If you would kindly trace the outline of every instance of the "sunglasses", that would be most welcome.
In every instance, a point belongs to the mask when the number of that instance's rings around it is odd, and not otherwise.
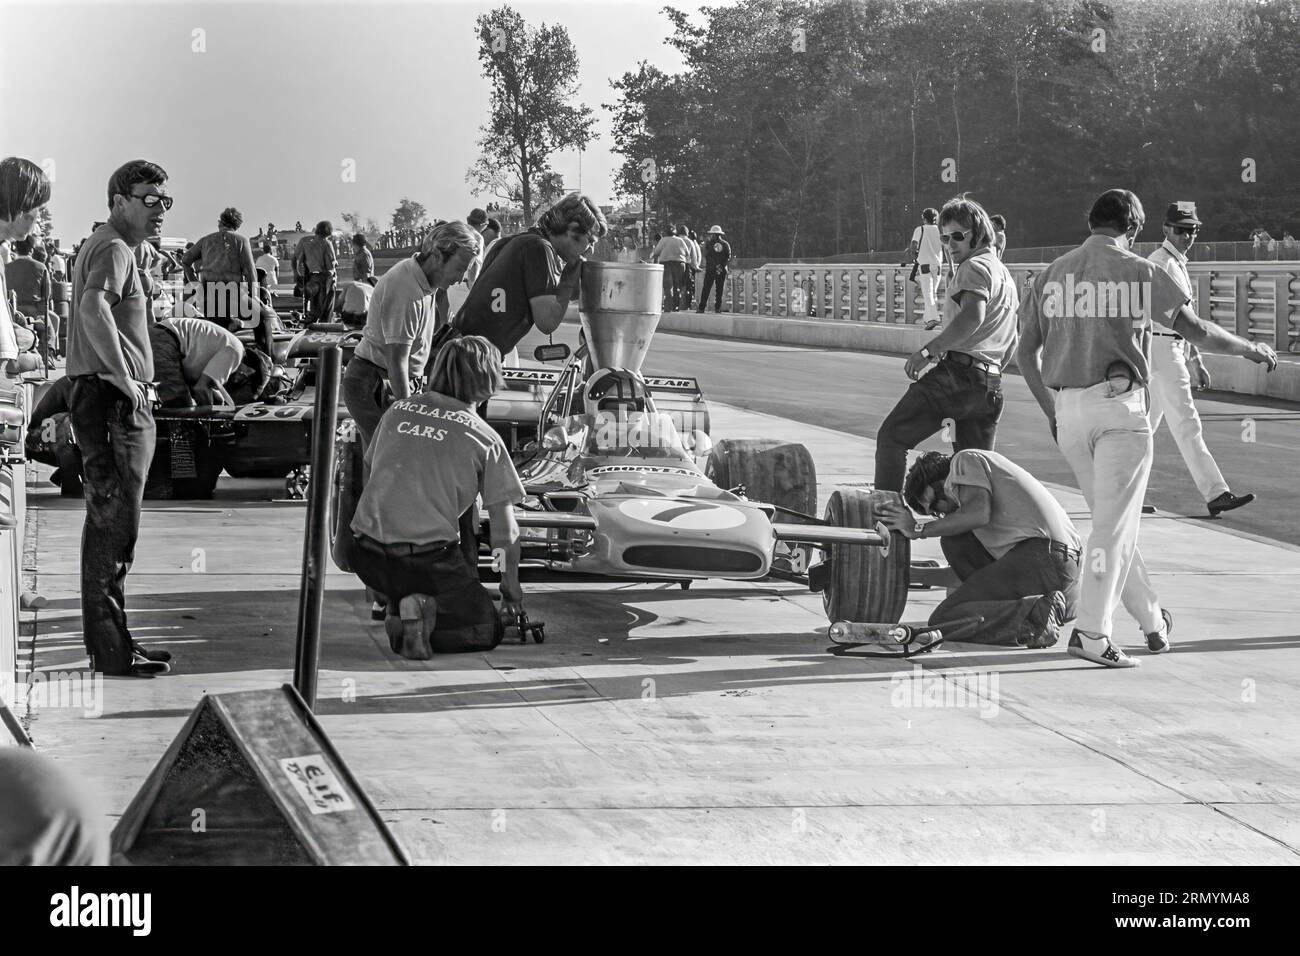
[[[960,231],[955,231],[950,233],[941,233],[940,238],[941,242],[946,243],[965,241],[969,233]]]
[[[170,209],[174,203],[174,197],[152,194],[142,195],[131,193],[131,198],[140,200],[145,207],[150,209],[155,208],[161,204],[165,211]]]

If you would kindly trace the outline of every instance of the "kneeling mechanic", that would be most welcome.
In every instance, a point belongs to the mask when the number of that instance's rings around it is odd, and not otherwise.
[[[350,525],[347,562],[367,586],[387,596],[386,628],[392,649],[408,659],[427,660],[434,652],[488,650],[500,642],[503,632],[502,617],[519,617],[523,607],[518,575],[519,535],[512,507],[523,500],[524,489],[502,439],[474,410],[502,385],[499,351],[482,336],[465,336],[449,340],[433,359],[429,390],[396,401],[384,413],[365,454],[369,475]],[[489,514],[493,552],[503,557],[500,616],[477,574],[477,541],[460,533],[461,518],[473,505],[478,495]]]
[[[930,626],[977,616],[985,618],[977,632],[960,640],[979,643],[1046,648],[1057,644],[1060,628],[1074,616],[1079,593],[1081,539],[1063,507],[1037,479],[999,453],[969,448],[950,456],[935,451],[924,454],[914,463],[905,480],[903,496],[908,506],[921,515],[937,515],[939,519],[924,525],[900,505],[886,505],[880,510],[885,523],[911,539],[940,537],[943,553],[962,584],[930,614]]]

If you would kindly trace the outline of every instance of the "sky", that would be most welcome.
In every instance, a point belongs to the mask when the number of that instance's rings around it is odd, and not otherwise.
[[[474,19],[498,4],[436,0],[385,2],[314,0],[310,2],[185,2],[0,0],[0,156],[20,155],[45,166],[53,178],[53,235],[71,244],[107,213],[106,184],[113,169],[129,159],[146,158],[165,167],[175,204],[163,228],[167,236],[195,238],[213,230],[220,211],[231,204],[243,213],[249,235],[273,221],[279,230],[328,218],[341,227],[340,213],[355,210],[385,226],[404,195],[425,204],[431,218],[461,218],[493,197],[475,197],[464,175],[477,157],[476,142],[488,108],[489,88],[478,61]],[[580,186],[602,204],[613,203],[612,176],[621,159],[612,153],[609,115],[600,105],[615,100],[609,83],[644,59],[672,73],[681,68],[680,56],[663,42],[671,29],[661,10],[666,1],[702,20],[700,0],[603,0],[599,2],[511,2],[529,23],[565,24],[580,58],[580,100],[596,112],[598,140],[582,154],[558,154],[551,162],[571,189]]]

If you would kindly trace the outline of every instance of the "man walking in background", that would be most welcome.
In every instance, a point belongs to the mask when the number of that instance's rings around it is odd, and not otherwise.
[[[697,312],[705,313],[711,287],[715,289],[714,312],[720,314],[722,297],[732,251],[721,226],[715,224],[709,231],[703,244],[704,270],[705,274]]]
[[[316,226],[312,235],[304,237],[300,242],[294,255],[294,274],[302,283],[305,305],[305,318],[308,323],[328,321],[332,311],[337,267],[337,254],[330,239],[333,231],[330,221],[321,221]]]
[[[1239,496],[1233,494],[1205,443],[1201,421],[1192,396],[1192,371],[1201,387],[1209,387],[1210,379],[1196,347],[1157,320],[1153,325],[1151,380],[1151,429],[1153,438],[1162,421],[1166,421],[1199,492],[1206,502],[1211,517],[1251,503],[1256,496],[1250,493]],[[1201,227],[1194,202],[1175,202],[1168,207],[1163,228],[1165,236],[1164,243],[1148,257],[1166,271],[1189,300],[1194,296],[1186,265],[1188,253]]]
[[[218,230],[203,237],[185,253],[182,262],[186,282],[197,283],[196,263],[203,278],[203,316],[230,330],[239,329],[243,315],[252,315],[252,303],[257,301],[257,280],[251,247],[248,239],[237,231],[244,220],[237,209],[228,206],[218,217]]]
[[[685,282],[686,268],[693,257],[689,244],[686,226],[670,227],[670,232],[658,242],[651,255],[651,261],[662,264],[664,268],[663,286],[664,292],[664,312],[677,311],[681,308],[681,297]]]
[[[943,253],[939,234],[938,211],[933,208],[926,208],[922,214],[923,223],[915,229],[911,239],[909,250],[911,258],[915,265],[914,276],[921,288],[924,306],[921,322],[926,325],[941,318],[938,306],[937,294]]]

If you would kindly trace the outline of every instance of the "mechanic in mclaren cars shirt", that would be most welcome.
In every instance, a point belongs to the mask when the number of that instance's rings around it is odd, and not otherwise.
[[[478,580],[476,496],[489,514],[493,552],[503,556],[501,587],[504,615],[518,614],[523,608],[518,576],[518,531],[512,507],[522,501],[525,491],[501,437],[475,411],[475,405],[488,399],[503,383],[498,351],[482,336],[462,336],[447,341],[435,357],[428,390],[394,402],[383,416],[365,457],[371,472],[350,524],[347,561],[366,585],[387,597],[388,617],[429,621],[428,634],[415,627],[388,629],[393,650],[411,659],[428,659],[432,649],[486,649],[499,641],[500,625],[492,601]],[[466,529],[465,514],[476,519]],[[416,612],[407,611],[413,597]]]

